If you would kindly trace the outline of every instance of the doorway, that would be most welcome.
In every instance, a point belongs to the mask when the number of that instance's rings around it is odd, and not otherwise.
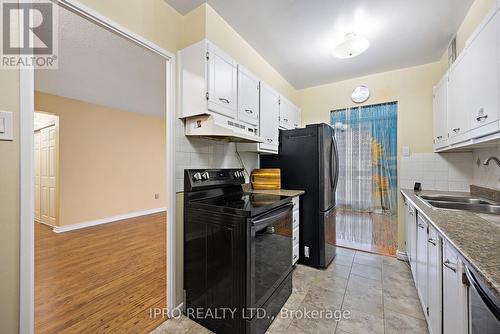
[[[397,102],[363,106],[331,111],[331,124],[335,129],[335,134],[338,144],[340,161],[339,180],[336,194],[337,202],[336,225],[337,245],[349,248],[386,255],[395,256],[397,249]]]
[[[58,189],[59,133],[59,120],[58,116],[40,112],[35,112],[34,123],[34,149],[35,181],[34,185],[35,195],[35,222],[44,224],[52,227],[57,225],[58,217],[58,211],[59,193]]]
[[[22,333],[30,333],[34,332],[37,309],[37,301],[56,303],[51,306],[47,304],[43,308],[44,312],[56,317],[60,323],[45,321],[49,325],[45,332],[64,332],[61,328],[55,329],[54,326],[60,326],[63,320],[56,315],[59,310],[55,307],[65,300],[70,301],[72,297],[53,298],[50,294],[35,298],[36,279],[40,272],[50,272],[45,265],[37,268],[35,257],[36,248],[40,245],[35,242],[35,235],[40,231],[35,231],[33,222],[35,218],[35,185],[33,180],[35,175],[35,154],[34,109],[38,103],[34,96],[48,95],[70,100],[86,103],[103,107],[107,107],[104,102],[100,105],[99,101],[89,101],[88,97],[76,96],[67,97],[63,91],[69,86],[55,80],[40,80],[42,71],[26,69],[21,72],[21,125],[21,183],[25,185],[21,192],[21,210],[23,214],[21,218],[21,299],[20,307],[21,311],[20,325]],[[113,22],[86,8],[79,8],[80,5],[62,1],[57,4],[62,6],[59,12],[63,12],[62,7],[68,12],[97,26],[113,34],[119,39],[129,42],[158,57],[162,64],[161,68],[156,69],[157,76],[163,77],[163,84],[150,91],[161,92],[162,101],[160,121],[155,123],[162,126],[160,131],[164,140],[158,143],[162,145],[162,152],[157,155],[171,156],[173,151],[166,145],[171,143],[172,132],[167,132],[166,127],[171,128],[174,119],[173,108],[174,104],[172,88],[173,72],[173,55],[151,43],[127,31]],[[155,268],[154,273],[161,272],[164,278],[157,280],[158,285],[148,287],[155,291],[155,296],[159,296],[156,303],[152,303],[143,307],[153,306],[173,308],[175,301],[174,287],[175,285],[174,264],[175,251],[170,252],[170,248],[174,246],[174,242],[169,242],[176,237],[173,223],[167,224],[167,217],[176,216],[172,204],[172,196],[168,196],[172,183],[168,181],[172,178],[170,171],[173,158],[169,162],[169,168],[162,166],[162,180],[157,181],[158,185],[167,187],[160,194],[151,193],[152,199],[162,199],[166,204],[161,207],[162,211],[156,214],[157,210],[145,210],[133,213],[140,213],[151,216],[149,220],[157,227],[153,233],[162,245],[163,249],[152,256],[145,250],[144,256],[151,259],[156,258],[153,262],[163,268]],[[131,218],[125,213],[104,217],[107,219],[98,219],[90,220],[92,224],[88,226],[88,221],[84,221],[86,226],[78,226],[78,224],[72,224],[71,232],[63,229],[56,230],[67,222],[61,215],[60,203],[58,208],[54,208],[56,219],[52,221],[56,227],[47,225],[37,224],[48,228],[43,231],[50,231],[51,238],[57,236],[60,242],[64,239],[70,239],[80,232],[88,232],[95,237],[102,226],[94,227],[101,224],[106,227],[114,225],[110,220],[121,224],[119,229],[122,233],[112,233],[100,244],[103,248],[102,256],[108,255],[104,248],[110,244],[109,240],[123,243],[117,250],[129,260],[121,262],[122,266],[115,267],[115,272],[119,271],[126,267],[130,267],[133,254],[125,251],[130,250],[123,241],[123,236],[138,235],[143,231],[135,218]],[[116,315],[122,315],[126,321],[104,321],[96,316],[101,313],[91,311],[84,314],[76,314],[75,320],[68,321],[63,325],[73,327],[68,331],[84,328],[88,326],[78,327],[75,322],[82,321],[93,321],[93,325],[101,323],[102,327],[98,330],[120,331],[121,326],[125,326],[132,331],[139,332],[136,328],[146,331],[148,326],[139,326],[138,318],[128,317],[122,306],[133,300],[140,300],[147,302],[141,296],[136,294],[133,299],[124,295],[105,307]],[[37,256],[42,253],[49,259],[68,259],[71,252],[84,251],[83,245],[93,244],[94,246],[98,244],[88,240],[80,244],[76,243],[61,253],[62,248],[53,247],[52,252],[38,252]],[[55,269],[53,273],[58,274],[63,280],[61,284],[47,285],[41,285],[44,292],[55,291],[63,286],[67,290],[75,284],[68,284],[69,280],[64,271]],[[83,266],[89,270],[90,277],[89,281],[96,279],[95,273],[96,267],[89,266],[89,261],[95,261],[97,257],[85,256]],[[77,79],[80,93],[88,92],[85,88],[85,74]],[[144,97],[139,105],[150,111],[151,101]],[[60,198],[67,198],[71,196],[65,196],[67,188],[61,189],[59,181],[55,190],[61,194]],[[139,229],[135,232],[125,233],[127,222]],[[45,88],[41,88],[40,81],[50,82],[49,86],[56,90],[51,92]],[[136,314],[144,321],[150,321],[146,313]],[[103,83],[105,77],[101,70],[99,79],[96,83]],[[135,284],[129,280],[128,284],[131,288],[138,287],[139,281]],[[95,297],[93,301],[111,300],[101,295],[101,299]],[[94,130],[86,132],[89,139],[95,134]],[[79,70],[84,70],[83,66],[73,66],[72,69]],[[61,118],[61,125],[68,125],[67,120]],[[62,51],[60,60],[67,60]],[[125,112],[133,116],[134,112],[126,109]],[[115,126],[119,127],[123,124],[119,120]],[[62,155],[66,156],[67,150],[61,150]],[[143,280],[141,285],[145,286],[149,282]],[[98,91],[100,86],[96,85],[93,89]],[[61,161],[69,160],[61,157],[57,164]],[[70,108],[65,108],[68,112],[75,111]],[[86,141],[77,141],[85,146]],[[118,99],[114,100],[122,102],[127,99]],[[103,289],[96,289],[92,292],[103,291]],[[106,91],[99,90],[106,97]],[[133,136],[134,132],[129,132],[128,136]],[[134,117],[147,117],[145,114]],[[105,277],[118,277],[110,274]],[[73,41],[76,39],[65,39],[65,41]],[[130,76],[130,81],[134,82],[134,78]],[[174,218],[169,218],[169,222],[173,222]],[[123,57],[117,57],[116,59],[123,60]],[[165,269],[167,262],[171,264]],[[124,94],[128,99],[131,95]],[[148,152],[149,146],[143,151]],[[109,167],[106,163],[102,168]],[[143,73],[150,74],[151,72],[144,71]],[[63,129],[68,129],[68,126],[63,126]],[[169,249],[168,254],[166,251],[167,245]],[[119,86],[119,82],[112,87]],[[58,70],[59,74],[65,71]],[[62,140],[63,144],[69,141]],[[62,20],[67,23],[72,21]],[[165,208],[170,208],[166,213]],[[142,272],[139,268],[136,272]],[[143,165],[145,160],[141,159]],[[110,268],[103,267],[109,271]],[[84,32],[84,29],[77,32]],[[37,241],[43,240],[40,237]],[[118,81],[119,76],[115,76]],[[147,85],[142,86],[147,89]],[[149,241],[146,236],[145,241]]]

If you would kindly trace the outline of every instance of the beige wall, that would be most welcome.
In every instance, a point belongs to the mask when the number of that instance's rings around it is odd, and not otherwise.
[[[58,115],[60,128],[59,139],[59,174],[60,198],[59,225],[68,225],[133,212],[165,207],[166,164],[165,160],[166,138],[165,119],[108,108],[75,100],[37,92],[35,96],[35,109],[41,111]],[[154,198],[155,192],[160,195],[159,199]]]
[[[492,9],[496,4],[497,0],[475,0],[470,9],[459,28],[456,34],[457,46],[457,57],[463,50],[467,40],[485,17]],[[448,68],[448,56],[446,50],[440,61],[441,63],[441,71],[443,75]]]
[[[364,104],[373,104],[394,101],[398,101],[398,162],[402,146],[409,146],[412,153],[421,152],[432,152],[433,125],[432,112],[432,87],[438,80],[440,73],[440,62],[425,65],[376,74],[297,91],[297,98],[299,105],[302,109],[302,121],[303,125],[311,123],[324,122],[330,124],[330,111],[352,106],[351,93],[356,86],[364,84],[370,88],[371,98]],[[404,231],[403,216],[399,215],[398,243],[400,249],[404,250]],[[399,212],[403,212],[403,206],[400,199]]]
[[[13,112],[14,118],[14,141],[0,141],[0,223],[1,227],[0,238],[0,333],[5,334],[18,333],[19,311],[19,94],[19,70],[0,70],[0,110]]]

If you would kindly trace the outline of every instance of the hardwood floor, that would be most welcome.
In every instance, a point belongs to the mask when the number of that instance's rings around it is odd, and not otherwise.
[[[161,318],[149,319],[149,309],[153,307],[166,308],[166,213],[160,213],[74,231],[57,234],[44,225],[35,222],[35,333],[147,333],[166,320]]]
[[[339,246],[357,250],[360,250],[383,255],[395,256],[397,249],[397,216],[389,216],[381,214],[369,213],[362,213],[343,210],[338,210],[336,214],[336,244]]]

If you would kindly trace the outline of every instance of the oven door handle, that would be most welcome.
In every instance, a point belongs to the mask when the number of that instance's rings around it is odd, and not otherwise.
[[[293,203],[289,203],[285,205],[273,210],[273,211],[266,213],[251,220],[252,225],[255,226],[269,225],[270,223],[280,219],[288,214],[293,208]]]

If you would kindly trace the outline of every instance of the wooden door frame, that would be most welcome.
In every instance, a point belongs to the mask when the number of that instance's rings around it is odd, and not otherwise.
[[[19,70],[20,124],[19,128],[20,134],[20,282],[19,329],[21,334],[34,334],[34,172],[34,161],[33,157],[34,143],[34,67],[24,67]],[[166,63],[166,99],[167,103],[165,112],[166,118],[166,163],[167,233],[167,308],[171,310],[179,306],[176,302],[176,264],[175,191],[174,176],[175,160],[175,148],[174,144],[175,132],[176,104],[176,59],[174,54],[162,48],[76,0],[51,0],[56,4],[61,6],[129,40],[163,57]],[[20,41],[23,36],[19,36]]]

